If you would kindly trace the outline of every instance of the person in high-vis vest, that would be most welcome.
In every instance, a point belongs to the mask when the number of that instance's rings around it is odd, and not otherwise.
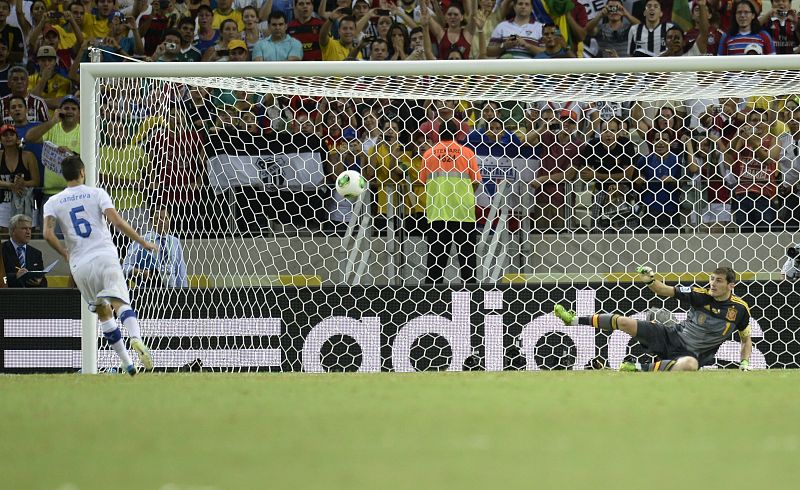
[[[465,284],[475,282],[475,274],[477,263],[475,252],[476,236],[475,192],[482,179],[477,163],[477,159],[473,151],[455,141],[458,129],[451,121],[440,128],[440,141],[423,153],[423,164],[418,179],[425,184],[427,202],[425,211],[429,226],[425,236],[429,249],[427,260],[427,281],[432,284],[441,283],[448,262],[451,246],[455,244],[460,264],[460,275]]]

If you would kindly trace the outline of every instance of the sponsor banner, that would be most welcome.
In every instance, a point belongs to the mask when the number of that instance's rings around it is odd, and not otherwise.
[[[583,326],[566,327],[550,313],[555,301],[569,304],[580,315],[589,315],[609,307],[622,314],[643,319],[650,308],[667,308],[680,322],[686,315],[674,299],[661,300],[633,285],[582,284],[575,287],[554,285],[510,286],[458,290],[417,287],[244,288],[223,290],[182,290],[134,295],[133,302],[140,314],[143,333],[154,350],[158,366],[171,371],[199,359],[207,369],[325,372],[344,371],[498,370],[583,369],[597,355],[607,359],[612,368],[617,368],[626,355],[641,355],[641,347],[620,331],[608,335]],[[1,368],[12,371],[62,368],[75,371],[79,366],[78,308],[61,309],[73,317],[60,320],[50,303],[4,300],[37,293],[31,290],[0,290]],[[800,328],[800,319],[794,305],[800,304],[800,283],[749,282],[739,284],[737,293],[751,304],[754,350],[750,361],[754,368],[800,368],[800,346],[795,337]],[[739,362],[739,340],[732,336],[718,349],[716,367],[730,367]],[[116,366],[116,358],[101,338],[100,368]],[[64,289],[64,298],[51,304],[79,303],[79,295]]]
[[[313,191],[324,182],[323,156],[317,152],[297,152],[299,153],[267,154],[257,156],[237,155],[218,155],[209,159],[208,164],[209,183],[216,193],[221,193],[232,187],[251,186],[262,187],[268,190],[285,189],[289,188],[307,191]]]

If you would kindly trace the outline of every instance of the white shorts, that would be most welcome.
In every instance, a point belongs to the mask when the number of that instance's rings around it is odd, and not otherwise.
[[[71,268],[72,275],[83,298],[89,305],[96,305],[101,298],[116,298],[125,303],[130,304],[128,288],[119,260],[111,257],[100,257]]]
[[[713,202],[708,204],[708,209],[703,213],[702,220],[704,224],[732,222],[731,205],[727,203]]]

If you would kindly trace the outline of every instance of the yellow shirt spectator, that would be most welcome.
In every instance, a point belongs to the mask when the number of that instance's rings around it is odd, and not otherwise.
[[[242,13],[239,11],[233,9],[227,14],[223,14],[216,10],[213,11],[213,17],[212,28],[218,30],[223,21],[230,19],[235,21],[237,25],[239,31],[243,31],[245,27],[243,22]]]
[[[51,143],[59,147],[65,147],[74,152],[80,155],[80,123],[69,132],[65,132],[61,123],[58,123],[47,131],[43,137],[43,141]],[[45,169],[44,188],[44,194],[49,195],[55,194],[66,188],[66,182],[62,175],[56,173],[48,169]]]
[[[348,57],[350,50],[349,48],[345,48],[338,40],[331,38],[325,46],[321,45],[322,57],[322,61],[343,61]],[[358,60],[362,58],[360,51],[357,56]]]
[[[97,38],[103,38],[107,37],[110,31],[109,21],[107,17],[103,17],[91,12],[86,12],[83,18],[82,32],[84,33],[84,37],[88,39]]]

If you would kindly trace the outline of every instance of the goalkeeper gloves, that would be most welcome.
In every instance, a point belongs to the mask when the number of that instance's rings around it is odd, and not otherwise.
[[[742,360],[740,363],[739,369],[743,371],[751,371],[751,368],[748,360],[744,359],[746,360]]]
[[[652,268],[647,266],[639,266],[636,270],[637,274],[636,281],[639,282],[643,282],[647,285],[653,284],[654,280],[654,272]]]

